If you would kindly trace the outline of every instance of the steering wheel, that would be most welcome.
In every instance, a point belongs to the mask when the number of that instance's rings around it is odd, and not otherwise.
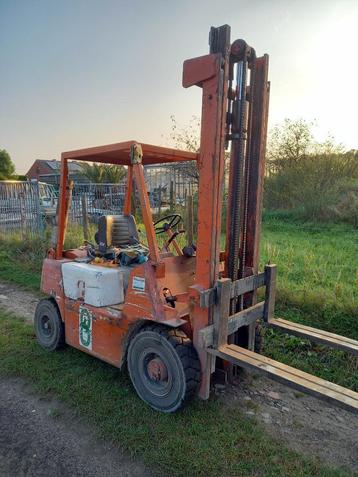
[[[154,223],[154,229],[156,234],[159,234],[164,233],[168,230],[175,227],[182,221],[182,217],[178,214],[172,214],[164,217],[163,217],[155,222]],[[158,224],[163,224],[164,225],[160,225]]]

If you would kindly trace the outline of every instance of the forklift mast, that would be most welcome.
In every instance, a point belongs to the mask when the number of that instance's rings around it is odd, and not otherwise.
[[[225,277],[234,280],[258,272],[262,193],[268,110],[269,83],[267,79],[268,73],[268,55],[257,58],[254,50],[241,39],[230,44],[230,27],[226,25],[211,29],[209,37],[210,53],[204,56],[184,61],[183,80],[183,87],[196,85],[202,88],[202,112],[200,146],[200,154],[198,162],[199,177],[196,282],[191,291],[193,304],[191,312],[194,344],[199,348],[199,331],[213,321],[213,307],[204,308],[200,307],[200,292],[214,286],[219,278],[223,194],[225,173],[225,151],[230,149],[230,167],[228,189],[225,259]],[[202,380],[200,393],[203,398],[208,397],[210,377],[212,368],[208,354],[204,351],[200,355],[203,370],[208,370]],[[252,293],[245,296],[245,302],[232,299],[230,305],[232,313],[254,303],[255,295]],[[248,333],[251,348],[254,338],[254,332]]]
[[[255,51],[243,40],[230,41],[230,27],[226,25],[212,29],[209,36],[210,54],[184,62],[183,83],[185,87],[196,85],[203,89],[200,157],[198,163],[199,174],[198,223],[198,246],[195,283],[191,288],[191,321],[193,329],[193,341],[201,360],[202,375],[199,396],[205,399],[209,396],[210,376],[216,368],[216,358],[222,359],[227,372],[232,375],[237,366],[257,371],[297,389],[304,391],[354,412],[358,412],[358,397],[357,393],[266,357],[254,352],[255,332],[259,319],[266,326],[354,354],[358,354],[358,343],[351,339],[274,317],[276,278],[276,265],[265,265],[265,272],[258,273],[263,186],[265,163],[269,94],[268,69],[268,54],[257,58]],[[225,150],[230,152],[226,230],[226,244],[224,252],[219,252],[221,240],[225,159]],[[257,288],[265,287],[265,299],[256,304]],[[225,264],[224,271],[219,265],[223,259]]]

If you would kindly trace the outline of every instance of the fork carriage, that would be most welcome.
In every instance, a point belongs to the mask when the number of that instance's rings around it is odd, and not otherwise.
[[[313,395],[338,406],[358,413],[358,393],[289,366],[237,345],[228,343],[228,337],[236,332],[242,327],[254,324],[259,320],[263,325],[285,333],[305,338],[317,343],[358,355],[358,341],[297,323],[274,317],[276,277],[276,265],[265,265],[265,271],[233,282],[228,278],[219,279],[214,287],[201,293],[201,303],[202,307],[214,306],[214,323],[200,331],[201,344],[212,356],[217,357],[246,369],[259,372],[277,381],[299,390]],[[229,307],[230,299],[237,299],[242,295],[256,291],[259,287],[265,287],[265,299],[254,305],[233,315],[229,315]]]

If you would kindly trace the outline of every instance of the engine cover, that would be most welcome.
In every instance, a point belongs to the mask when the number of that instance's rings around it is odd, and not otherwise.
[[[107,268],[84,263],[67,262],[62,265],[62,272],[64,291],[66,297],[76,300],[83,299],[84,303],[90,305],[97,307],[109,306],[117,304],[123,303],[124,299],[124,283],[125,279],[124,274],[120,268]]]

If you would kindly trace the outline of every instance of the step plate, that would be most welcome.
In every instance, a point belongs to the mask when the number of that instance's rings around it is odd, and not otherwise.
[[[297,323],[281,319],[272,319],[266,324],[269,326],[282,332],[310,339],[312,341],[348,352],[355,355],[358,355],[358,341],[345,337],[322,330],[310,327]]]
[[[358,413],[358,393],[299,370],[241,347],[234,345],[228,344],[219,349],[207,348],[208,352],[234,364],[250,370],[258,371],[267,376],[286,385],[315,396],[325,401],[341,407],[354,413]]]

